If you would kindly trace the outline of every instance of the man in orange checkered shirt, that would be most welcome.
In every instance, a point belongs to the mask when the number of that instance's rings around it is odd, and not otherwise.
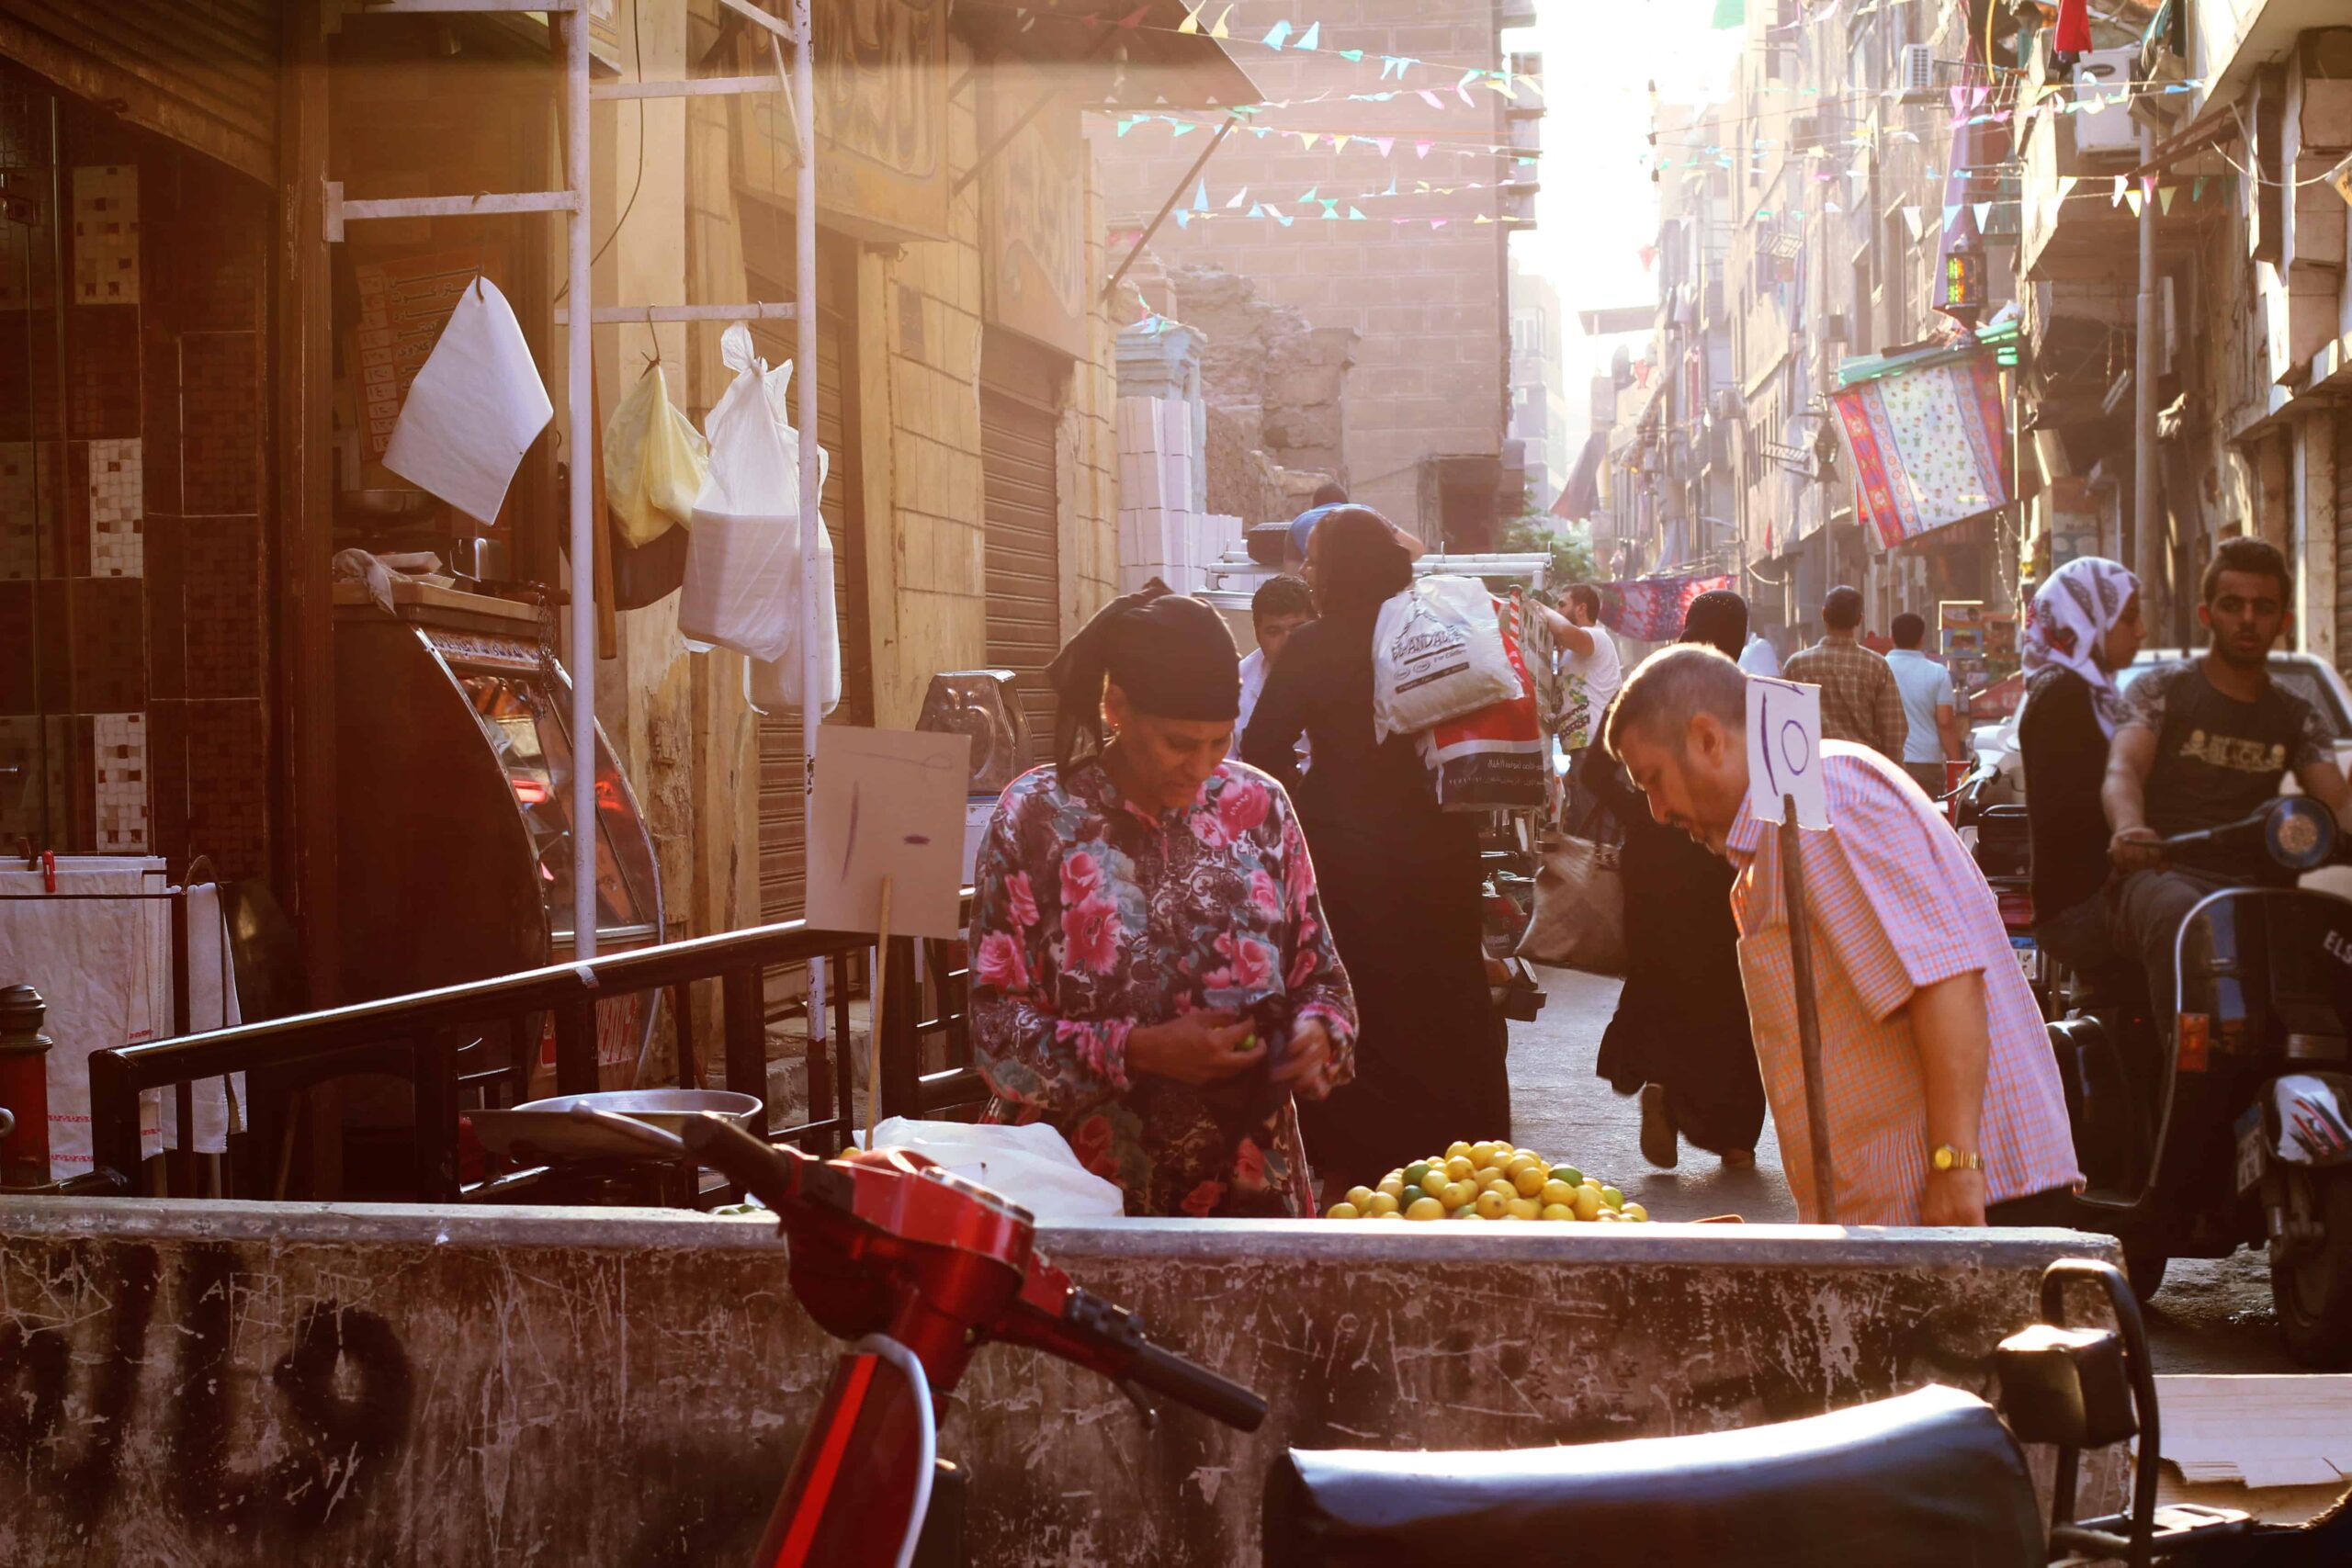
[[[1813,942],[1815,980],[1838,1221],[1863,1224],[2070,1224],[2079,1177],[2060,1082],[2041,1015],[2014,957],[1993,896],[1957,838],[1895,764],[1866,747],[1826,740],[1821,761],[1831,829],[1804,834],[1803,898]],[[1737,870],[1732,894],[1747,1005],[1783,1163],[1803,1218],[1819,1215],[1793,993],[1778,829],[1747,810],[1746,675],[1716,650],[1684,644],[1651,656],[1621,689],[1605,740],[1647,797],[1653,816],[1728,857]]]

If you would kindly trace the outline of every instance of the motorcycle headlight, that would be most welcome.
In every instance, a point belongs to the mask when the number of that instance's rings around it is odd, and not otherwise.
[[[2265,825],[2266,850],[2281,867],[2299,873],[2307,872],[2325,863],[2334,853],[2336,832],[2335,822],[2324,807],[2306,796],[2290,796],[2278,801]]]

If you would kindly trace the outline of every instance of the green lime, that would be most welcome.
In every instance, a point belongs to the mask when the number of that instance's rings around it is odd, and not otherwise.
[[[1582,1184],[1584,1178],[1582,1173],[1574,1166],[1560,1165],[1551,1168],[1550,1179],[1560,1181],[1572,1188]]]
[[[1246,1054],[1256,1047],[1256,1039],[1254,1031],[1237,1043],[1234,1049],[1235,1054]]]
[[[1622,1207],[1624,1200],[1622,1190],[1612,1186],[1603,1186],[1600,1190],[1601,1200],[1604,1205],[1613,1209]]]
[[[1455,1220],[1468,1220],[1476,1218],[1477,1214],[1475,1203],[1466,1203],[1453,1210],[1448,1218]]]
[[[1424,1160],[1417,1160],[1405,1168],[1404,1179],[1405,1185],[1409,1188],[1420,1186],[1423,1179],[1430,1168],[1430,1162]]]

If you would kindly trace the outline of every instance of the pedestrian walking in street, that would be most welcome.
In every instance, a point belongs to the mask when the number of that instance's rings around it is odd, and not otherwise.
[[[1677,1166],[1680,1139],[1719,1155],[1727,1167],[1749,1167],[1767,1108],[1749,1027],[1729,897],[1734,874],[1728,863],[1678,829],[1656,821],[1622,767],[1597,749],[1590,758],[1600,802],[1621,825],[1626,972],[1615,1012],[1603,1036],[1595,1072],[1621,1094],[1640,1093],[1642,1155],[1660,1168]],[[1716,590],[1691,601],[1680,641],[1714,647],[1729,657],[1741,650],[1747,604],[1736,592]]]
[[[1826,593],[1820,611],[1825,635],[1820,642],[1789,656],[1781,673],[1789,681],[1820,685],[1822,737],[1871,747],[1894,762],[1902,762],[1908,728],[1901,694],[1885,657],[1861,644],[1856,636],[1864,606],[1859,590],[1838,585]]]
[[[1308,1154],[1329,1185],[1374,1185],[1383,1172],[1458,1139],[1509,1138],[1510,1115],[1504,1030],[1488,991],[1482,937],[1482,888],[1476,818],[1441,811],[1412,735],[1375,741],[1372,716],[1374,627],[1381,604],[1411,583],[1411,558],[1383,516],[1353,504],[1330,513],[1313,529],[1307,568],[1320,618],[1293,634],[1264,690],[1243,741],[1243,757],[1293,790],[1338,951],[1353,983],[1359,1019],[1352,1080],[1320,1104],[1302,1107]],[[1302,732],[1309,738],[1315,766],[1300,778],[1294,748]]]
[[[1736,658],[1742,670],[1751,673],[1778,677],[1782,674],[1781,660],[1770,640],[1758,630],[1750,635]]]
[[[1950,670],[1920,649],[1927,630],[1924,618],[1913,612],[1896,615],[1890,628],[1894,649],[1883,657],[1896,682],[1905,718],[1905,738],[1901,756],[1903,767],[1932,799],[1940,799],[1947,792],[1945,762],[1966,760],[1964,737],[1956,711],[1956,699]]]
[[[1826,740],[1818,760],[1831,827],[1804,834],[1802,898],[1809,932],[1839,1222],[1866,1224],[2067,1224],[2079,1180],[2063,1092],[2041,1014],[2014,956],[1993,896],[1955,834],[1891,761],[1861,746]],[[1803,1218],[1820,1215],[1798,1032],[1779,829],[1749,813],[1745,673],[1713,649],[1681,646],[1653,654],[1629,679],[1609,724],[1606,742],[1646,796],[1655,818],[1680,829],[1728,858],[1736,872],[1731,899],[1750,1020],[1785,1171]]]
[[[2027,688],[2017,726],[2029,823],[2034,939],[2041,949],[2078,976],[2090,976],[2116,962],[2106,892],[2110,879],[2107,821],[2101,798],[2110,741],[2127,709],[2114,672],[2129,665],[2142,643],[2138,579],[2119,562],[2082,556],[2061,567],[2040,585],[2030,606],[2020,648]]]
[[[1251,612],[1256,648],[1239,661],[1240,694],[1231,754],[1238,758],[1240,736],[1245,732],[1263,688],[1266,676],[1294,632],[1316,617],[1311,592],[1302,578],[1278,574],[1261,584],[1252,596]]]
[[[1601,717],[1622,682],[1622,663],[1612,637],[1600,621],[1601,602],[1598,590],[1590,583],[1577,583],[1567,591],[1565,614],[1555,612],[1547,618],[1558,656],[1562,702],[1560,743],[1568,760],[1569,799],[1564,827],[1571,835],[1587,836],[1599,802],[1587,773],[1598,771],[1603,760],[1590,751],[1599,739]]]
[[[1226,759],[1240,687],[1233,639],[1212,607],[1157,586],[1109,604],[1062,649],[1046,671],[1061,701],[1055,764],[1023,774],[1001,796],[978,857],[972,929],[971,1030],[978,1066],[993,1092],[990,1120],[1054,1124],[1087,1167],[1121,1187],[1129,1214],[1296,1217],[1317,1207],[1292,1097],[1317,1100],[1348,1078],[1356,1028],[1355,1006],[1318,899],[1314,866],[1286,795],[1260,772]],[[1284,1053],[1270,1068],[1262,1019],[1271,1000],[1288,1023]]]

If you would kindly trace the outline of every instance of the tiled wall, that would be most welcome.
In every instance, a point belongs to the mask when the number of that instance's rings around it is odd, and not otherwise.
[[[0,304],[0,847],[26,836],[62,851],[209,855],[228,877],[266,872],[269,728],[265,715],[266,537],[261,512],[266,411],[261,343],[272,206],[268,194],[200,157],[62,101],[52,141],[49,95],[23,77],[0,77],[0,163],[58,171],[40,227],[16,230],[0,243],[0,266],[15,265]]]

